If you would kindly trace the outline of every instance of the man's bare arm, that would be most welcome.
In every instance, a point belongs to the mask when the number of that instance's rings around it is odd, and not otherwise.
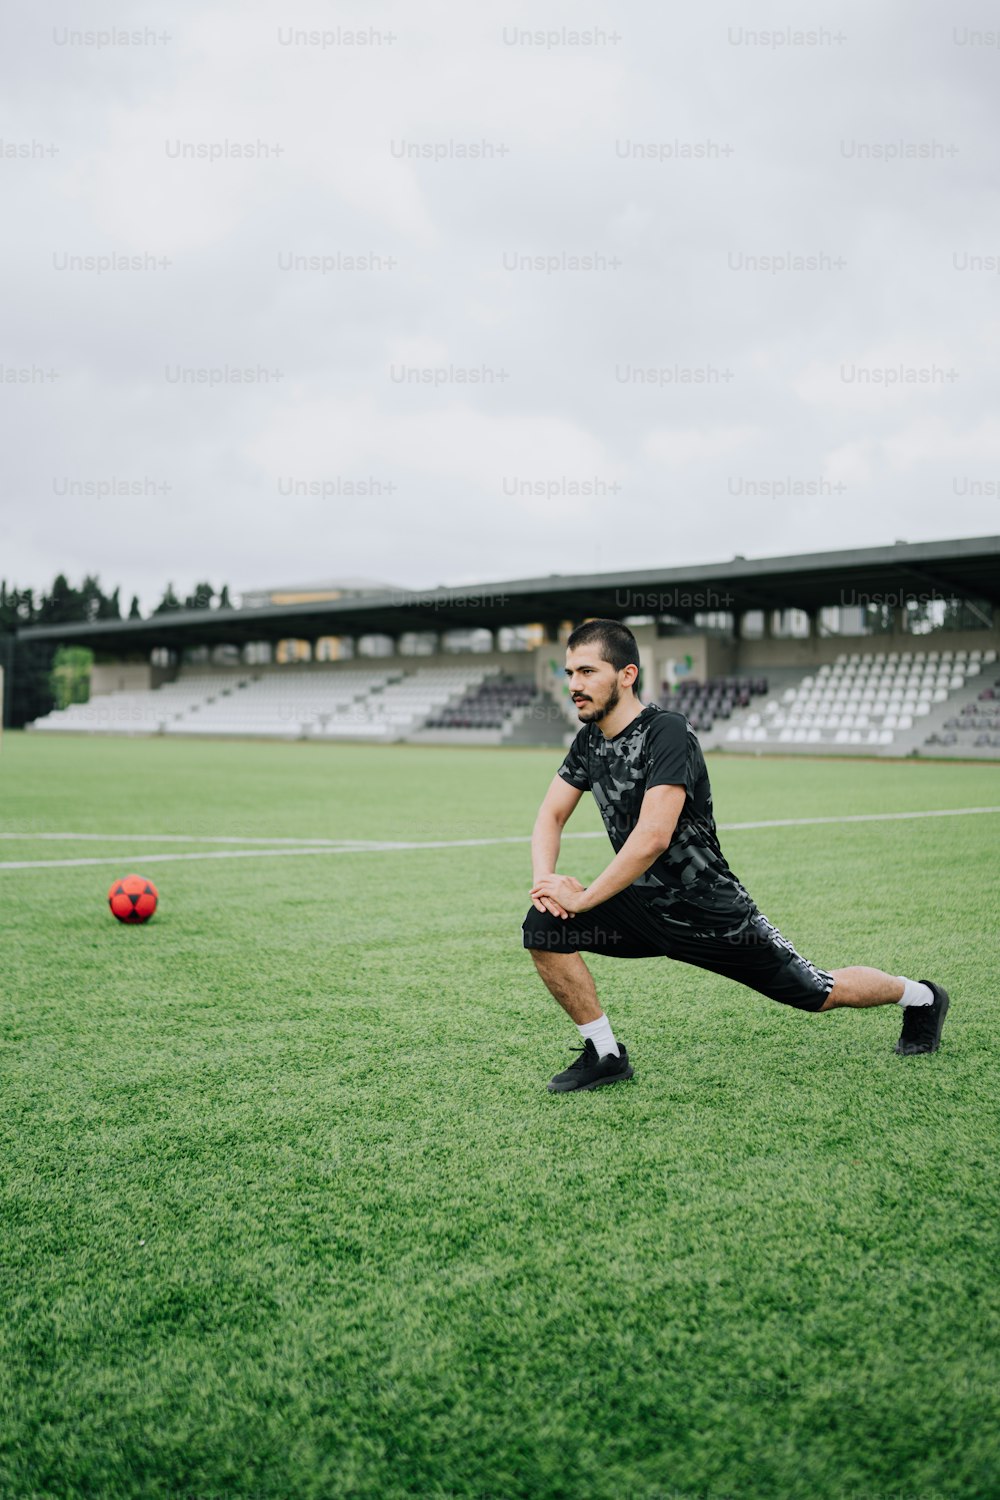
[[[686,799],[686,789],[679,784],[652,787],[644,795],[637,823],[625,843],[610,864],[586,889],[578,904],[574,903],[574,911],[585,911],[606,901],[635,882],[669,846]]]
[[[562,830],[583,795],[582,790],[572,787],[557,774],[549,787],[537,814],[531,838],[532,878],[533,885],[540,879],[554,874],[560,851]],[[549,911],[554,915],[565,916],[565,911],[557,902],[545,897],[531,898],[538,911]]]

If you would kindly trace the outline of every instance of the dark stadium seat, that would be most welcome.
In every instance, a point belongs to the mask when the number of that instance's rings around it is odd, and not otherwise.
[[[685,679],[675,686],[664,681],[660,702],[685,714],[697,732],[708,732],[713,727],[715,719],[729,720],[734,709],[749,707],[754,696],[767,693],[767,679],[736,676],[725,676],[710,679],[703,683],[695,679]]]
[[[437,712],[424,724],[427,729],[501,730],[509,717],[518,709],[527,706],[541,694],[533,679],[505,674],[484,681],[476,688],[464,694],[459,701]]]

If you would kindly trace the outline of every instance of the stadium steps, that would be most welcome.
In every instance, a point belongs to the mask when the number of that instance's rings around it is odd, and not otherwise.
[[[985,665],[980,675],[969,680],[963,688],[950,695],[946,702],[935,707],[931,714],[911,730],[897,735],[900,747],[898,753],[932,759],[969,759],[995,762],[1000,759],[1000,746],[976,746],[977,730],[959,730],[957,743],[950,745],[929,745],[925,742],[931,735],[947,733],[945,725],[953,719],[962,719],[964,709],[980,702],[980,693],[986,688],[992,688],[1000,701],[1000,688],[996,685],[1000,677],[1000,662]],[[1000,713],[994,717],[995,724],[994,735],[1000,735]]]
[[[509,724],[505,726],[499,743],[504,745],[568,747],[580,726],[575,710],[570,724],[561,701],[556,700],[552,694],[543,689],[537,698],[530,704],[515,712]]]
[[[549,694],[561,713],[573,738],[581,727],[578,713],[569,694],[568,686],[564,682],[556,688],[549,688]]]

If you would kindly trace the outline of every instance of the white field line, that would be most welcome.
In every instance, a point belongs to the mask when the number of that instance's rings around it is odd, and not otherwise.
[[[284,857],[320,854],[343,854],[482,847],[530,843],[530,835],[467,839],[416,841],[379,841],[261,840],[252,842],[265,847],[213,850],[178,853],[149,853],[136,857],[142,864],[219,859]],[[1000,805],[884,813],[856,814],[753,821],[718,825],[722,832],[935,818],[983,815],[1000,813]],[[33,838],[96,839],[108,842],[131,841],[237,842],[242,840],[218,838],[185,839],[178,835],[108,835],[60,833],[31,835],[5,834],[0,836],[30,842]],[[67,868],[100,866],[121,862],[121,855],[69,859],[17,860],[0,862],[0,871],[39,868]],[[564,834],[567,839],[604,838],[602,830]],[[290,847],[273,847],[277,842]]]
[[[145,853],[127,857],[135,863],[144,865],[170,862],[363,853],[378,853],[396,851],[487,846],[505,844],[530,844],[530,836],[519,835],[502,838],[430,841],[397,841],[377,843],[333,845],[306,845],[291,847],[212,850],[178,853]],[[0,862],[0,872],[5,870],[102,866],[121,863],[124,856],[118,854],[109,856],[38,860],[19,860]],[[568,836],[577,838],[600,837],[604,835],[590,832]]]
[[[732,831],[737,830],[867,822],[875,822],[1000,813],[1000,805],[965,808],[951,808],[915,811],[865,814],[847,814],[831,816],[742,822],[719,825],[720,830]]]
[[[116,843],[122,842],[208,844],[243,844],[256,846],[281,845],[310,846],[347,846],[370,844],[369,840],[314,838],[186,835],[174,834],[108,834],[88,832],[44,832],[24,833],[0,831],[0,840],[24,842],[53,841]]]

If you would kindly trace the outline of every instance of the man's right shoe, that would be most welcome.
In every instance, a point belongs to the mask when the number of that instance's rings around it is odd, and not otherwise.
[[[603,1085],[626,1080],[633,1076],[633,1069],[628,1060],[627,1050],[621,1042],[617,1043],[620,1053],[617,1057],[612,1053],[599,1058],[593,1041],[588,1037],[576,1061],[549,1082],[548,1092],[561,1092],[592,1089]]]
[[[927,985],[934,995],[934,1002],[929,1005],[905,1007],[901,1034],[894,1051],[899,1055],[906,1056],[935,1052],[939,1047],[942,1027],[950,1004],[949,996],[945,990],[930,981],[918,981]]]

